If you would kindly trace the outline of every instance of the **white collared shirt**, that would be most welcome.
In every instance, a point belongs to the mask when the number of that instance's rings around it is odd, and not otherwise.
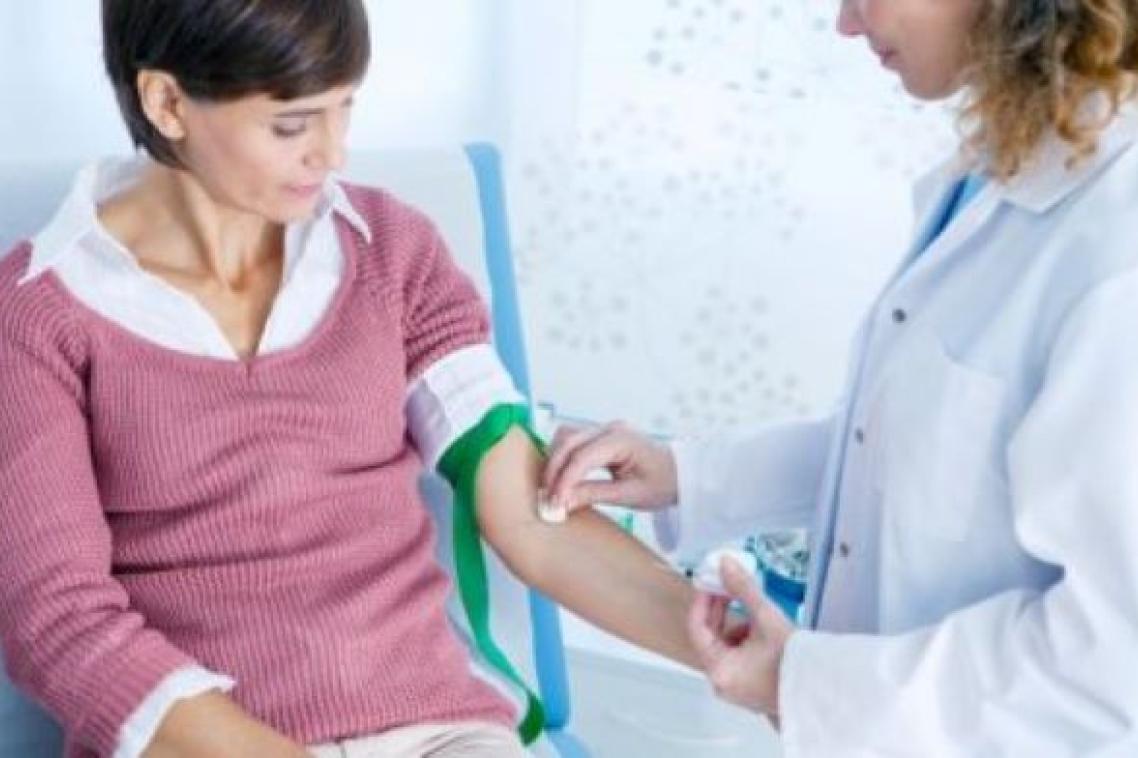
[[[791,636],[781,667],[780,712],[786,756],[1137,755],[1138,747],[1138,389],[1138,113],[1128,107],[1101,136],[1097,155],[1071,170],[1067,149],[1056,137],[1044,142],[1038,162],[1008,184],[990,182],[918,258],[917,254],[961,174],[955,160],[934,172],[916,188],[919,224],[913,249],[873,306],[857,336],[843,402],[832,417],[715,440],[676,443],[680,488],[678,547],[686,553],[766,527],[811,526],[813,556],[803,630]]]
[[[189,354],[232,360],[240,359],[213,317],[196,299],[142,268],[135,257],[104,229],[97,217],[98,205],[125,190],[138,179],[150,159],[142,157],[131,160],[108,160],[82,169],[69,194],[47,226],[32,241],[32,254],[21,284],[53,271],[76,300],[136,335],[167,348]],[[332,216],[339,214],[370,243],[371,231],[335,180],[329,179],[311,220],[291,224],[285,229],[283,278],[256,352],[262,356],[298,345],[311,333],[331,303],[344,271],[344,259]],[[409,430],[426,466],[433,468],[448,447],[496,404],[522,401],[491,345],[477,345],[457,351],[432,364],[409,388],[406,403]],[[115,758],[136,758],[147,748],[167,712],[177,701],[215,689],[230,691],[236,684],[230,677],[195,666],[181,669],[166,677],[123,724]]]

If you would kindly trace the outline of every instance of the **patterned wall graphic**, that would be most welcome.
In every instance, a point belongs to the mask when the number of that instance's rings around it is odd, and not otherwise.
[[[574,124],[522,130],[510,164],[519,276],[539,397],[565,415],[599,419],[621,417],[659,433],[692,433],[818,413],[833,402],[854,323],[900,253],[910,228],[909,183],[951,147],[954,129],[943,107],[917,106],[903,96],[891,73],[879,70],[861,42],[841,41],[832,26],[837,4],[831,0],[583,0],[576,40],[580,61],[574,92],[548,92],[550,98],[573,98]]]

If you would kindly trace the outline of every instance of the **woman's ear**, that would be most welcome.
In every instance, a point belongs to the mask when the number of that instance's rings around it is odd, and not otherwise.
[[[176,142],[185,138],[184,107],[185,96],[175,77],[166,72],[150,69],[139,70],[136,84],[142,109],[150,123],[167,141]]]

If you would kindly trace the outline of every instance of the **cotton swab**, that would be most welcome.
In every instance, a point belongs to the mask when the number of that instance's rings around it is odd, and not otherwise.
[[[755,556],[750,552],[737,548],[724,548],[711,551],[706,555],[700,563],[693,576],[693,585],[698,589],[705,592],[722,596],[730,596],[723,585],[721,575],[722,562],[724,558],[730,558],[734,560],[746,570],[752,574],[757,573],[758,566]]]
[[[544,523],[552,525],[557,525],[565,523],[568,515],[566,509],[562,506],[549,500],[544,489],[539,489],[537,495],[537,512],[539,517]]]

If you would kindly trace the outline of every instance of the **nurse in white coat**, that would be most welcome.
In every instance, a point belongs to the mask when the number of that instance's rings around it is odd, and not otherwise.
[[[750,609],[750,629],[724,631],[725,601],[699,596],[689,627],[719,694],[778,720],[788,756],[1138,756],[1138,111],[1133,103],[1138,57],[1138,8],[1133,0],[845,0],[839,17],[841,33],[863,36],[911,94],[924,100],[963,94],[968,136],[959,153],[917,187],[917,234],[909,253],[872,308],[856,337],[843,400],[831,418],[662,447],[620,425],[559,435],[547,466],[546,486],[554,499],[571,508],[604,501],[656,511],[661,539],[688,555],[759,529],[809,526],[813,558],[802,628],[787,624],[744,572],[724,570],[726,585]],[[585,481],[588,470],[609,467],[613,482]]]

